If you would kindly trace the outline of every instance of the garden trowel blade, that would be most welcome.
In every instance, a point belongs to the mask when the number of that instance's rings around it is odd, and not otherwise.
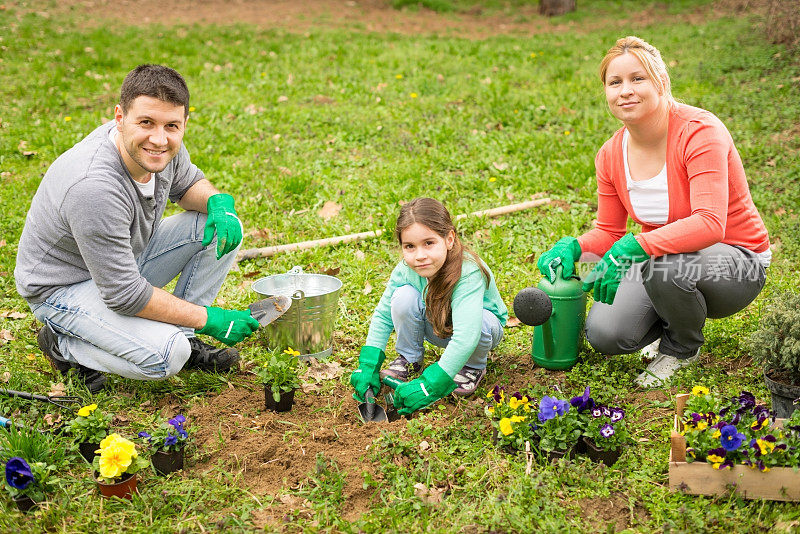
[[[365,402],[360,403],[358,407],[359,413],[361,418],[364,423],[377,422],[383,422],[387,421],[387,413],[381,406],[374,402],[374,395],[370,389],[368,389],[365,395]]]
[[[266,326],[273,322],[288,311],[292,303],[292,299],[286,296],[278,295],[263,299],[251,304],[249,308],[253,317],[259,322],[260,326]]]

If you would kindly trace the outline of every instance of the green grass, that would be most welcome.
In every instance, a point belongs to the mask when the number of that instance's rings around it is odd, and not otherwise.
[[[679,390],[700,382],[730,393],[746,388],[766,397],[759,370],[750,364],[742,342],[755,325],[763,303],[783,290],[794,289],[800,249],[800,143],[795,126],[800,111],[799,66],[790,52],[766,42],[749,17],[720,18],[693,25],[681,20],[641,26],[621,16],[652,11],[675,13],[692,8],[696,2],[610,2],[581,0],[578,12],[552,21],[573,24],[572,30],[480,40],[316,30],[301,34],[239,26],[131,27],[119,24],[87,29],[76,15],[58,21],[11,7],[1,12],[0,127],[0,310],[29,311],[13,285],[16,246],[30,201],[49,163],[111,115],[121,80],[138,62],[166,63],[180,71],[190,84],[193,108],[185,142],[193,160],[218,187],[234,195],[247,231],[269,229],[264,237],[249,238],[245,247],[268,246],[393,226],[399,203],[423,194],[441,199],[454,215],[522,201],[540,192],[566,203],[493,219],[466,219],[459,224],[463,236],[492,267],[505,302],[540,278],[525,257],[542,252],[560,237],[590,229],[596,203],[593,161],[596,150],[620,126],[607,111],[595,70],[606,49],[621,35],[636,34],[658,46],[672,67],[673,93],[684,102],[711,110],[726,123],[745,162],[752,193],[775,243],[779,243],[763,295],[743,313],[707,324],[705,349],[715,362],[704,370],[683,372],[676,381]],[[566,532],[592,530],[578,503],[598,500],[625,504],[638,530],[748,532],[778,529],[800,519],[797,505],[670,494],[667,488],[666,464],[670,417],[646,417],[660,405],[644,401],[630,410],[647,423],[637,434],[648,441],[608,470],[580,461],[561,467],[537,466],[533,475],[524,475],[524,462],[493,450],[483,417],[473,412],[449,422],[437,411],[410,421],[407,431],[382,437],[364,459],[375,468],[363,481],[374,496],[370,510],[353,525],[343,520],[342,473],[334,461],[323,456],[297,495],[310,502],[310,513],[292,519],[295,530],[450,531],[473,525],[477,530]],[[151,532],[253,529],[253,512],[271,498],[255,498],[223,467],[147,485],[132,504],[100,501],[73,450],[69,482],[46,509],[24,519],[4,498],[0,529],[8,531],[116,531],[124,527]],[[344,283],[334,358],[350,368],[365,337],[369,317],[399,252],[388,233],[383,238],[334,248],[305,251],[242,263],[228,278],[220,296],[228,306],[244,306],[254,298],[242,282],[302,265],[308,273],[337,267]],[[157,403],[170,393],[190,406],[201,395],[250,385],[243,377],[186,373],[162,383],[139,383],[118,378],[94,400],[132,422],[149,421]],[[6,387],[46,393],[52,385],[35,341],[36,326],[31,315],[23,319],[0,319],[0,328],[15,338],[2,346],[0,372],[10,373]],[[562,378],[567,388],[588,384],[602,397],[628,399],[639,364],[636,356],[608,358],[586,351],[584,360]],[[490,366],[492,384],[521,369],[508,366],[530,350],[530,329],[509,329]],[[0,399],[1,414],[39,425],[49,407],[15,399]],[[428,505],[414,494],[416,484],[450,488],[441,504]],[[344,205],[339,216],[324,222],[315,212],[329,199]],[[475,2],[441,0],[430,4],[456,12],[468,10]],[[521,2],[485,2],[486,14],[512,9]],[[416,452],[422,438],[438,445],[424,455]],[[538,369],[530,375],[540,382],[558,379]],[[244,359],[258,358],[254,344],[243,345]],[[70,393],[89,394],[67,384]]]

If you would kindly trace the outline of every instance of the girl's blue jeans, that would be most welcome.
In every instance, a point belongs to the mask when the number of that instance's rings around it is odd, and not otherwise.
[[[397,353],[412,363],[421,362],[424,354],[424,344],[425,340],[438,347],[445,347],[450,343],[450,338],[440,338],[434,334],[432,325],[425,317],[425,303],[419,291],[411,285],[404,285],[395,290],[391,298],[391,315],[397,335],[396,346]],[[503,329],[499,319],[492,313],[484,308],[480,339],[474,351],[470,356],[465,365],[475,369],[482,369],[486,367],[488,352],[496,347],[503,338]],[[461,366],[454,370],[448,369],[448,362],[439,361],[440,365],[446,372],[454,374],[461,370]]]
[[[188,338],[194,336],[194,329],[132,316],[121,315],[109,309],[101,299],[95,283],[91,280],[60,288],[45,301],[31,306],[34,316],[55,332],[62,356],[67,360],[98,371],[116,374],[127,378],[143,380],[163,379],[180,371],[189,357],[191,351]],[[137,261],[141,273],[154,287],[163,287],[179,275],[173,294],[179,298],[203,306],[211,305],[235,260],[238,249],[216,260],[216,239],[206,247],[202,246],[203,233],[207,215],[199,212],[184,212],[162,220],[147,247]]]

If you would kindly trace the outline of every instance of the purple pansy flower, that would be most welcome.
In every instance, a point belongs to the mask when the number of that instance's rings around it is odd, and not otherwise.
[[[590,396],[590,388],[591,387],[587,386],[584,391],[583,395],[574,397],[570,399],[570,404],[574,407],[576,407],[579,413],[581,413],[587,410],[591,410],[595,405],[594,401]]]
[[[494,400],[496,403],[500,403],[502,400],[503,388],[496,384],[492,391],[492,395]]]
[[[721,434],[720,441],[723,448],[727,451],[734,451],[739,448],[746,437],[744,434],[738,432],[734,425],[726,425],[720,430]]]
[[[145,431],[141,431],[138,433],[138,437],[148,439],[146,440],[151,441],[151,435]]]
[[[755,406],[755,396],[751,393],[746,391],[742,391],[738,398],[739,407],[739,411],[745,411]]]
[[[512,398],[518,399],[516,400],[521,400],[523,397],[522,392],[521,394],[518,390],[511,395]]]
[[[603,415],[607,417],[609,417],[611,416],[611,412],[609,407],[607,406],[603,406],[602,409]]]
[[[164,443],[166,447],[167,446],[171,446],[177,444],[178,440],[177,436],[171,435],[173,434],[168,433]]]
[[[734,464],[732,460],[726,458],[717,468],[719,470],[732,468]]]
[[[598,406],[595,406],[592,410],[592,415],[594,418],[598,418],[602,416],[602,407]]]
[[[601,436],[604,438],[609,438],[614,435],[615,431],[613,426],[612,425],[607,423],[601,427],[599,431]]]
[[[618,408],[612,408],[610,418],[611,422],[615,422],[619,421],[623,419],[625,415],[624,409],[616,407]]]
[[[551,419],[557,416],[564,415],[569,409],[569,405],[568,401],[563,400],[548,396],[544,396],[541,400],[538,415],[539,421],[543,422]]]
[[[22,490],[26,489],[34,480],[34,478],[29,464],[23,459],[19,457],[11,457],[6,464],[6,479],[8,484],[15,489]]]
[[[766,418],[769,416],[769,410],[765,404],[755,406],[752,410],[752,414],[759,419]]]
[[[172,425],[173,427],[177,428],[182,426],[182,425],[186,420],[184,416],[179,414],[180,415],[177,415],[173,418],[168,420],[168,423]]]

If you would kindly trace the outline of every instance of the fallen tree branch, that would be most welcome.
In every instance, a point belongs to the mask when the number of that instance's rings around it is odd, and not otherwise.
[[[262,257],[270,257],[279,253],[316,248],[326,246],[331,246],[364,240],[378,237],[384,233],[383,229],[345,235],[281,245],[241,250],[237,256],[237,261],[240,261]],[[540,206],[550,202],[550,198],[542,198],[524,202],[455,216],[456,221],[469,216],[478,216],[495,217]]]

